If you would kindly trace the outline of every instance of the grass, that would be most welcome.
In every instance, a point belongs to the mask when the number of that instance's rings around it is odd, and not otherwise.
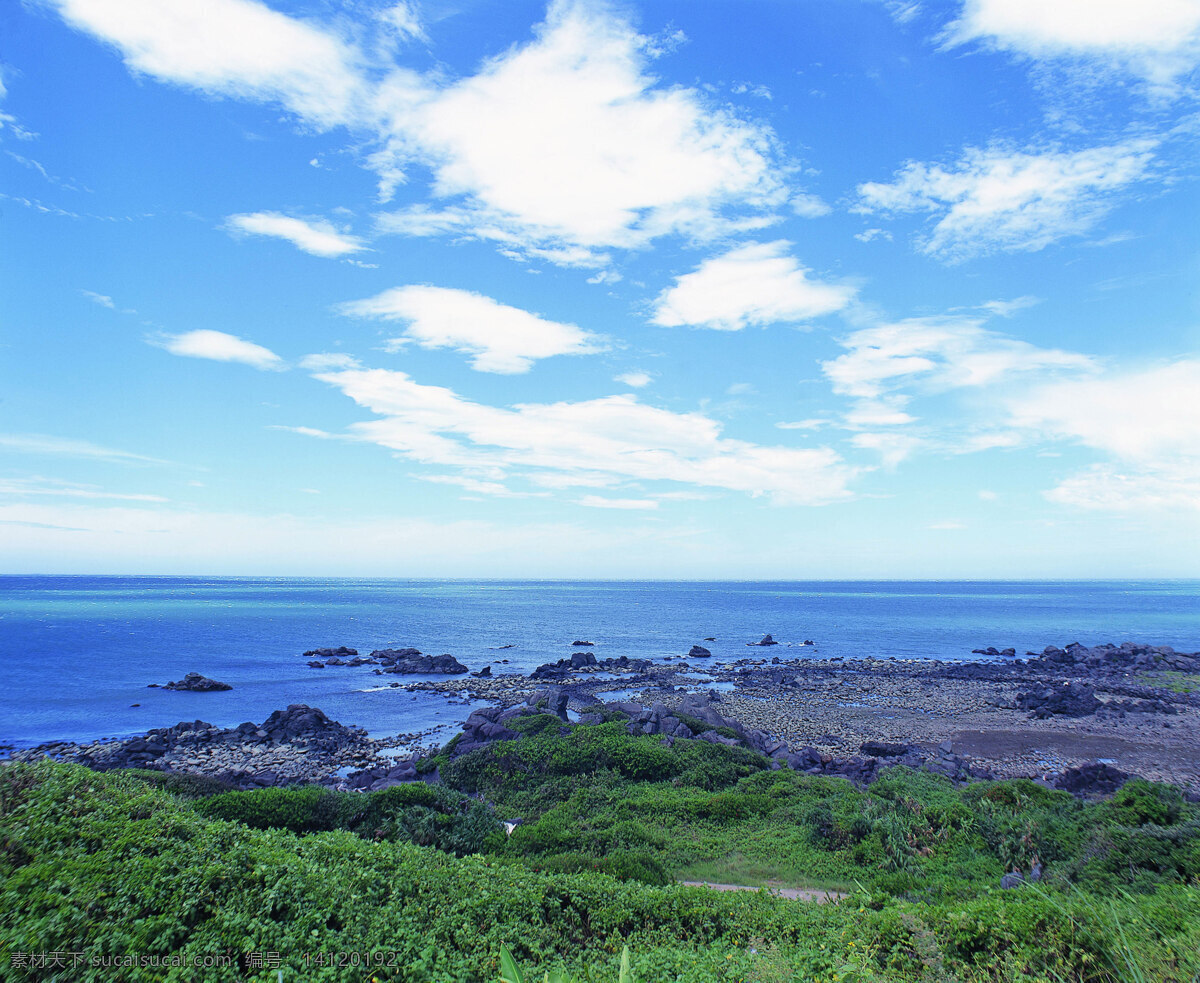
[[[1191,674],[1175,670],[1169,670],[1161,672],[1141,674],[1137,677],[1139,682],[1145,685],[1160,688],[1164,688],[1176,693],[1185,694],[1200,692],[1200,674]]]

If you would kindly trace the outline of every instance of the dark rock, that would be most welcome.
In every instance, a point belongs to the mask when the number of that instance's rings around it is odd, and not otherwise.
[[[356,649],[343,646],[336,648],[319,648],[303,652],[301,657],[308,658],[321,658],[325,659],[346,656],[351,657],[359,655]]]
[[[211,679],[195,672],[186,674],[182,680],[169,682],[161,688],[177,691],[204,692],[226,691],[233,689],[231,685]]]
[[[589,641],[580,640],[576,640],[572,642],[572,646],[577,647],[592,647],[593,643]]]
[[[308,662],[307,665],[314,668],[324,668],[324,664],[319,661],[314,660]]]
[[[1023,884],[1026,880],[1020,871],[1013,871],[1004,875],[1001,879],[1000,885],[1002,889],[1008,890],[1016,888]]]
[[[582,668],[597,665],[597,660],[592,652],[574,652],[570,658],[570,667],[573,669]]]
[[[476,672],[471,674],[473,677],[480,678],[491,678],[491,666],[489,665]]]
[[[751,643],[746,643],[748,647],[763,646],[771,646],[779,644],[778,642],[774,640],[771,634],[766,634],[759,642]]]
[[[711,651],[704,647],[697,645],[693,645],[687,654],[687,656],[692,658],[709,657],[712,655]]]
[[[1020,708],[1032,711],[1032,716],[1042,719],[1054,715],[1077,717],[1091,714],[1101,707],[1101,702],[1095,697],[1095,688],[1081,681],[1075,680],[1055,685],[1042,687],[1029,693],[1017,693],[1017,704]]]
[[[882,758],[901,757],[913,750],[910,745],[894,743],[887,743],[875,741],[868,741],[861,745],[860,752],[865,755]]]
[[[1110,796],[1134,776],[1109,765],[1100,763],[1089,763],[1078,767],[1066,769],[1051,782],[1052,786],[1082,798]]]
[[[372,651],[371,657],[385,666],[382,671],[388,673],[415,674],[465,674],[470,670],[451,655],[446,654],[430,657],[422,656],[416,649],[389,650],[389,649]]]

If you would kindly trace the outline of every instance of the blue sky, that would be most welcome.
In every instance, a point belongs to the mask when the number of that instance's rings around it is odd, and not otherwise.
[[[1197,187],[1200,5],[1196,0],[715,0],[629,4],[360,0],[25,0],[0,14],[0,565],[5,571],[429,576],[854,578],[1200,576],[1200,191]]]

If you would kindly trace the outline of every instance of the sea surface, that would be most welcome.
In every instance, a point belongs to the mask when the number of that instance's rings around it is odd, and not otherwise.
[[[197,718],[225,727],[262,719],[291,703],[306,703],[379,736],[452,726],[464,719],[472,707],[440,695],[391,689],[386,683],[422,677],[375,676],[371,666],[310,669],[300,653],[314,647],[348,645],[367,655],[373,648],[411,646],[427,654],[450,653],[474,670],[493,663],[493,673],[524,671],[571,654],[573,640],[593,641],[596,658],[682,656],[697,642],[713,650],[714,662],[760,656],[977,660],[971,649],[990,646],[1039,651],[1049,644],[1138,641],[1200,651],[1200,581],[864,582],[515,581],[243,578],[0,576],[0,744],[25,746],[51,740],[81,740],[128,735]],[[148,688],[183,676],[191,670],[231,684],[232,691],[200,694]],[[771,650],[745,647],[767,632],[782,644]]]

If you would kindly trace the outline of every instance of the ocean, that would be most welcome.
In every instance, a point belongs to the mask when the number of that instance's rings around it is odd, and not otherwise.
[[[333,718],[383,736],[441,726],[447,735],[472,707],[439,695],[390,689],[387,682],[423,677],[373,676],[371,666],[310,669],[300,654],[308,648],[347,645],[365,654],[379,647],[414,647],[426,654],[450,653],[474,670],[493,663],[493,673],[524,671],[571,654],[574,640],[592,641],[596,658],[684,656],[692,644],[705,644],[719,661],[762,656],[973,660],[972,649],[990,646],[1038,651],[1050,644],[1138,641],[1200,651],[1200,581],[842,582],[539,581],[39,576],[0,576],[0,745],[27,746],[45,741],[124,736],[198,717],[223,727],[256,721],[293,702],[319,707]],[[200,694],[148,688],[183,676],[191,670],[231,684],[232,691]],[[772,649],[747,649],[767,632],[782,644]]]

